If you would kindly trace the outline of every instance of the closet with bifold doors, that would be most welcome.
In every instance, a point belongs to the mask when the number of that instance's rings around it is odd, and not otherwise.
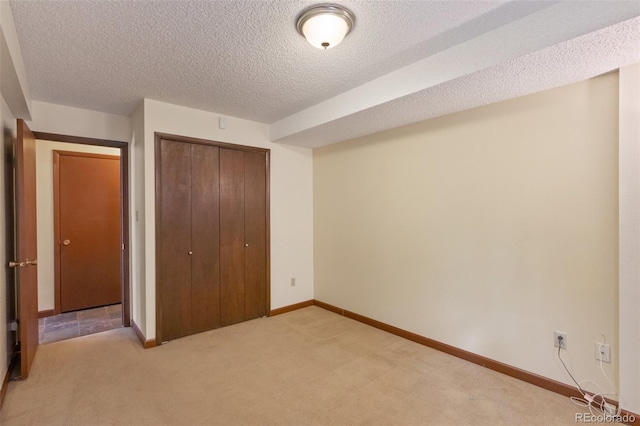
[[[269,302],[269,150],[178,136],[156,133],[155,148],[156,180],[156,338],[158,343],[268,315]]]

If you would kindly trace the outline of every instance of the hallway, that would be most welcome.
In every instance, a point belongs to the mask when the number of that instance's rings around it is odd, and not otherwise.
[[[65,313],[39,319],[39,340],[40,344],[45,344],[77,337],[111,330],[122,327],[122,304],[116,304],[114,305],[106,306],[84,310]]]

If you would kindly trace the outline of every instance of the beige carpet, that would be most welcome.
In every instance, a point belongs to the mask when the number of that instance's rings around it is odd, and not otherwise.
[[[40,346],[31,375],[27,381],[11,383],[0,415],[1,425],[391,425],[574,425],[577,408],[567,398],[367,326],[316,307],[310,307],[287,314],[256,320],[177,340],[153,349],[143,350],[131,329],[121,329]]]

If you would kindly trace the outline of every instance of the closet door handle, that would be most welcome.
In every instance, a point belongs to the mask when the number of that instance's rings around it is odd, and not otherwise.
[[[193,253],[194,252],[190,251],[189,250],[188,255],[192,255]]]
[[[249,244],[247,243],[245,243],[245,247],[249,247]]]

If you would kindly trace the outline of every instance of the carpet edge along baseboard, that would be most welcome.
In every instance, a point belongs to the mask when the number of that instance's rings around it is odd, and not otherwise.
[[[282,314],[303,308],[314,305],[314,300],[308,300],[301,302],[274,309],[270,310],[270,316],[274,316]]]

